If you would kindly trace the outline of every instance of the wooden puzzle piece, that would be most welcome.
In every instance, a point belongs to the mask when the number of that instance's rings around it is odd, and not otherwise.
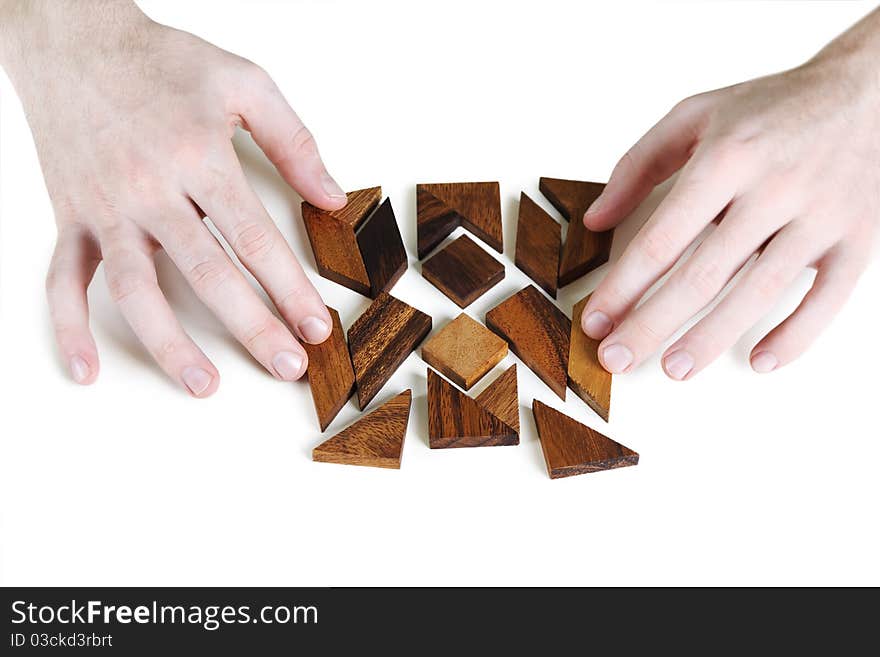
[[[521,192],[516,236],[515,257],[515,264],[552,297],[556,298],[561,246],[561,225],[524,193]]]
[[[605,185],[600,183],[559,179],[542,177],[539,182],[539,189],[570,224],[559,261],[558,280],[558,287],[563,287],[608,261],[613,237],[613,230],[601,232],[590,231],[583,224],[582,218],[588,208],[604,189]]]
[[[520,428],[516,367],[515,363],[474,399],[480,406],[491,413],[514,430],[518,435]]]
[[[468,390],[508,354],[508,345],[505,341],[466,314],[462,313],[427,341],[422,348],[422,356],[423,360],[463,389]]]
[[[430,316],[412,307],[383,291],[353,324],[348,331],[348,342],[356,379],[360,410],[365,408],[409,354],[418,346],[431,329],[432,321]]]
[[[570,347],[568,365],[568,386],[605,421],[609,420],[611,397],[612,375],[600,363],[598,357],[598,347],[601,341],[592,339],[585,334],[581,326],[581,317],[584,308],[589,299],[589,295],[573,306],[572,315]]]
[[[344,333],[338,313],[335,309],[327,307],[332,319],[332,331],[330,337],[320,344],[302,343],[308,355],[308,377],[314,404],[317,414],[321,432],[325,430],[354,392],[355,384],[355,377]]]
[[[464,308],[502,280],[505,274],[504,265],[464,234],[425,261],[422,266],[422,275],[460,307]]]
[[[503,238],[500,199],[500,188],[498,182],[479,182],[475,183],[451,183],[421,184],[417,185],[417,214],[418,256],[421,260],[445,239],[457,226],[462,225],[497,251],[503,254]]]
[[[549,475],[552,479],[633,465],[637,465],[639,458],[639,454],[535,399],[533,403],[533,412]]]
[[[561,398],[565,400],[570,345],[571,321],[552,302],[533,286],[529,285],[507,299],[486,314],[486,326],[506,340],[515,354]]]
[[[516,431],[463,392],[444,380],[435,371],[428,369],[428,392],[427,396],[429,427],[429,443],[431,448],[445,448],[514,445],[520,442]]]
[[[313,461],[399,469],[411,406],[412,390],[406,390],[320,445],[313,449]]]
[[[389,197],[383,202],[367,220],[363,222],[356,235],[357,244],[370,284],[370,295],[373,299],[381,292],[389,290],[397,281],[407,268],[407,255],[391,203]]]

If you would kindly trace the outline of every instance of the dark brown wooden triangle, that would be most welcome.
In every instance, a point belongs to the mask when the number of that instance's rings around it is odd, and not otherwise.
[[[559,264],[561,248],[561,225],[524,193],[521,193],[516,237],[515,256],[515,264],[552,297],[556,299]]]
[[[559,260],[558,279],[558,287],[563,287],[608,261],[614,231],[595,232],[588,230],[582,222],[584,213],[601,193],[606,185],[599,183],[541,177],[539,183],[540,190],[569,223],[569,227]]]
[[[518,435],[520,428],[516,365],[514,364],[503,373],[482,392],[475,399],[478,405],[491,413],[514,430]]]
[[[406,390],[320,445],[313,449],[313,461],[399,469],[411,406],[412,390]]]
[[[476,401],[450,384],[432,370],[428,369],[428,395],[429,443],[431,448],[449,448],[506,445],[514,445],[519,443],[518,433],[493,414],[486,410]]]
[[[638,464],[639,455],[634,451],[535,399],[533,403],[533,412],[539,437],[550,477],[558,478]]]
[[[389,197],[383,202],[367,220],[363,222],[357,232],[357,243],[370,283],[370,297],[375,298],[381,292],[390,290],[404,272],[408,264],[406,252],[395,215]]]
[[[497,182],[477,182],[475,183],[442,183],[417,185],[417,215],[418,255],[421,260],[445,239],[458,225],[462,225],[497,251],[503,254],[503,238],[500,201],[500,188]]]

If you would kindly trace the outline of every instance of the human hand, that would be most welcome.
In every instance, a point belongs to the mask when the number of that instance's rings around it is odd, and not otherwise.
[[[654,352],[689,319],[715,299],[731,279],[745,267],[742,275],[718,305],[664,352],[662,363],[666,374],[675,380],[688,380],[719,356],[769,311],[785,289],[806,266],[819,270],[811,289],[794,312],[753,347],[749,361],[756,372],[770,372],[798,357],[839,311],[869,260],[880,219],[880,92],[876,70],[879,18],[873,14],[801,68],[685,99],[647,133],[618,163],[604,192],[583,217],[588,229],[609,230],[631,212],[658,183],[680,172],[674,185],[591,297],[580,320],[585,333],[601,341],[598,354],[604,367],[614,373],[629,372]],[[716,228],[653,295],[636,309],[636,304],[656,281],[669,271],[708,224],[720,218]]]
[[[326,171],[312,137],[267,74],[257,66],[193,36],[149,21],[132,3],[6,2],[3,62],[23,102],[34,137],[58,224],[58,239],[46,286],[57,343],[77,383],[93,383],[99,368],[96,345],[89,329],[86,290],[101,259],[111,295],[134,332],[166,373],[198,398],[213,394],[219,382],[217,369],[181,327],[158,285],[153,257],[164,249],[198,295],[254,357],[275,377],[290,382],[305,373],[308,357],[298,340],[320,343],[331,333],[327,309],[244,175],[230,141],[236,127],[247,129],[287,182],[309,202],[326,210],[344,207],[347,198]],[[201,219],[207,214],[241,261],[263,287],[296,336],[266,307]]]

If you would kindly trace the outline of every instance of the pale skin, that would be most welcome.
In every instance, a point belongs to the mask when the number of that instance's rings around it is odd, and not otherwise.
[[[47,282],[50,312],[61,357],[78,383],[91,384],[99,374],[98,352],[89,327],[86,291],[101,261],[111,294],[131,328],[169,377],[197,398],[216,391],[220,373],[180,325],[158,285],[153,257],[164,249],[211,311],[274,377],[288,381],[302,377],[308,364],[302,342],[321,343],[329,334],[330,320],[325,306],[244,175],[230,143],[235,127],[246,128],[289,184],[313,205],[330,210],[344,206],[345,196],[323,165],[314,140],[263,69],[191,35],[154,23],[129,1],[0,0],[0,62],[20,94],[36,143],[58,226],[58,239]],[[806,266],[818,269],[815,283],[797,310],[754,347],[749,361],[756,372],[773,371],[800,356],[840,309],[870,259],[880,208],[880,16],[875,11],[799,69],[685,99],[640,140],[618,163],[603,195],[583,217],[588,228],[605,231],[623,220],[659,184],[679,172],[672,189],[595,291],[581,319],[586,334],[600,340],[599,359],[613,373],[628,373],[659,348],[690,318],[716,298],[729,280],[746,264],[747,269],[716,308],[664,352],[662,364],[671,378],[687,381],[731,346],[772,307],[783,291]],[[201,220],[207,215],[271,299],[284,321],[279,320],[255,293]],[[675,263],[706,226],[723,215],[718,227],[654,295],[638,305],[647,290]]]

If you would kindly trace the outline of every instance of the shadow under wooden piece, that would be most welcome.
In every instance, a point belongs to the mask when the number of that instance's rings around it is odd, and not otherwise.
[[[500,188],[498,182],[475,182],[469,183],[417,184],[417,218],[418,256],[421,260],[437,246],[457,227],[461,225],[499,252],[503,254],[503,239],[500,198]]]
[[[570,347],[571,321],[555,305],[533,286],[529,285],[507,299],[486,314],[486,326],[505,339],[517,356],[561,398],[565,399],[568,374],[568,362]]]
[[[639,454],[535,399],[533,403],[533,412],[549,475],[553,479],[638,464]]]
[[[436,253],[422,264],[422,276],[430,282],[461,308],[465,308],[502,280],[505,275],[504,265],[464,234]]]
[[[431,329],[432,321],[430,316],[412,307],[383,291],[348,330],[348,343],[356,378],[359,406],[362,411],[375,396],[406,358],[421,342]]]
[[[519,444],[518,432],[475,400],[456,388],[431,369],[428,369],[428,385],[427,400],[428,404],[429,444],[432,449],[510,445]],[[505,410],[509,404],[506,400],[502,403],[498,402]]]
[[[422,356],[423,360],[465,390],[469,389],[508,354],[508,345],[504,340],[465,313],[461,313],[427,341],[422,348]]]
[[[332,319],[332,331],[330,337],[320,344],[311,344],[303,342],[309,361],[307,373],[314,404],[322,433],[326,429],[353,393],[355,388],[355,377],[339,314],[335,309],[327,307]]]
[[[402,455],[411,406],[412,392],[408,389],[318,446],[313,451],[313,461],[399,469]]]
[[[520,199],[515,248],[515,264],[554,299],[556,298],[561,244],[561,225],[522,191]]]
[[[589,299],[589,295],[574,305],[572,312],[571,333],[568,367],[568,386],[605,421],[609,421],[611,398],[612,376],[600,363],[598,357],[598,347],[601,341],[592,339],[584,333],[581,324],[581,317],[583,310]]]
[[[603,190],[605,185],[601,183],[567,180],[542,177],[539,182],[539,189],[569,223],[568,231],[559,261],[558,278],[558,287],[563,287],[593,270],[609,260],[613,236],[613,230],[598,232],[588,230],[583,223],[583,215]]]

